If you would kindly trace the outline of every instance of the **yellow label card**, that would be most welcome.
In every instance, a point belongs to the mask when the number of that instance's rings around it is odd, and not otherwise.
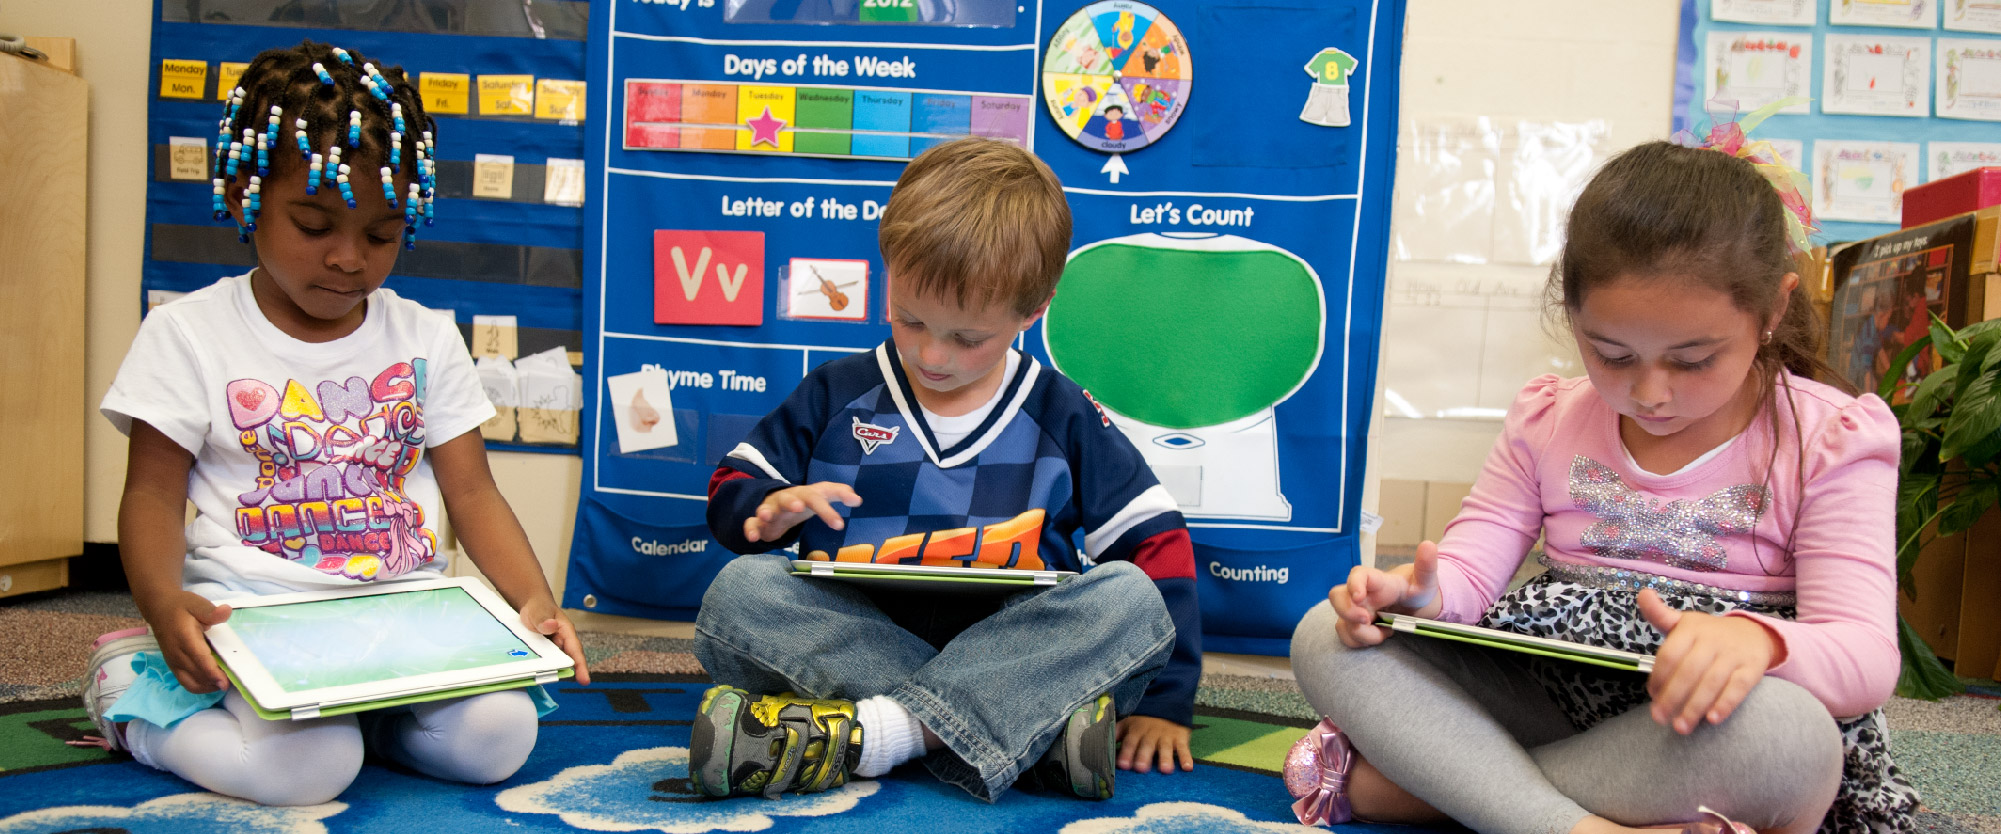
[[[228,99],[231,92],[248,66],[248,63],[232,62],[219,62],[217,71],[216,100],[220,101]]]
[[[161,98],[203,99],[208,68],[206,61],[166,59],[162,61],[159,94]]]
[[[480,104],[480,116],[520,116],[525,117],[533,115],[534,75],[482,75],[477,78]]]
[[[541,79],[536,82],[535,118],[540,119],[557,119],[575,122],[581,119],[585,98],[586,83],[582,81],[547,79]]]
[[[419,87],[425,110],[431,115],[468,115],[472,82],[470,74],[424,72],[419,74]]]

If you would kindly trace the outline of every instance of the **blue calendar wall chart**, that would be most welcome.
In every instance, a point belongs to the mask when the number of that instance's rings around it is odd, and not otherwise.
[[[586,210],[584,478],[564,605],[615,614],[691,620],[709,581],[730,557],[704,525],[706,484],[718,461],[816,365],[878,345],[889,335],[876,221],[904,164],[930,146],[969,134],[1020,142],[1048,162],[1063,182],[1075,217],[1071,259],[1050,312],[1017,346],[1081,382],[1146,457],[1191,524],[1208,649],[1282,653],[1295,621],[1356,563],[1360,496],[1379,335],[1394,148],[1402,3],[1383,0],[1272,3],[767,0],[659,4],[627,1],[592,4],[586,151],[594,203]]]

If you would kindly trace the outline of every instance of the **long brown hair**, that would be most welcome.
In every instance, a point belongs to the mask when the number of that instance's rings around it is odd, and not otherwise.
[[[1804,444],[1790,385],[1780,370],[1833,385],[1852,395],[1855,390],[1821,356],[1823,325],[1802,280],[1782,299],[1783,277],[1801,270],[1787,238],[1786,208],[1771,184],[1747,161],[1719,151],[1657,141],[1636,146],[1614,157],[1588,182],[1568,218],[1566,240],[1546,286],[1547,309],[1569,322],[1590,292],[1613,281],[1634,279],[1676,281],[1726,294],[1735,308],[1765,323],[1783,303],[1784,313],[1758,348],[1752,369],[1760,385],[1759,410],[1772,417],[1772,448],[1763,479],[1768,485],[1779,447],[1776,383],[1784,383],[1796,447]],[[1804,486],[1804,453],[1797,482]]]

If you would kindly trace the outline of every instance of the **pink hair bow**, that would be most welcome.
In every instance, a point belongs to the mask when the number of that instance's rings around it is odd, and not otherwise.
[[[1687,128],[1676,132],[1670,138],[1674,143],[1686,147],[1716,150],[1747,161],[1771,183],[1787,210],[1787,229],[1790,246],[1795,253],[1804,253],[1811,248],[1810,235],[1819,230],[1812,216],[1809,197],[1811,184],[1807,177],[1784,161],[1770,141],[1750,141],[1748,134],[1766,119],[1787,107],[1804,103],[1806,98],[1792,97],[1772,102],[1738,119],[1736,115],[1736,101],[1709,101],[1711,124],[1707,136],[1699,137]]]
[[[1324,718],[1291,748],[1284,764],[1283,777],[1288,791],[1296,800],[1292,807],[1300,822],[1306,825],[1327,825],[1348,822],[1354,817],[1348,794],[1348,779],[1355,753],[1347,737],[1329,720]]]

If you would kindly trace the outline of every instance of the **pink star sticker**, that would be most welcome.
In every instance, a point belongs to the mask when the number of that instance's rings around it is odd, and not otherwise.
[[[753,147],[765,142],[775,148],[779,147],[778,131],[785,126],[786,122],[773,116],[769,106],[766,106],[761,116],[748,120],[747,124],[753,129]]]

